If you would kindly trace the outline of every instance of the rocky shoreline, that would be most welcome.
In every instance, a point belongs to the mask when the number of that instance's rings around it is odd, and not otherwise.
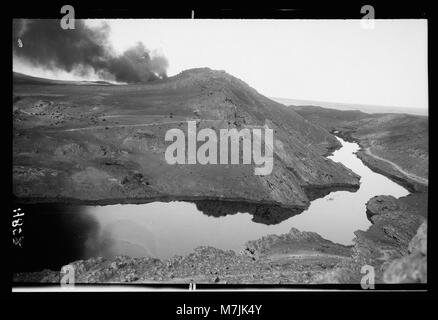
[[[199,247],[186,256],[176,256],[166,260],[151,258],[131,258],[124,256],[117,256],[112,259],[94,258],[69,263],[75,270],[75,279],[77,284],[108,283],[185,283],[253,284],[295,284],[318,283],[322,284],[343,283],[360,283],[362,265],[374,266],[376,283],[427,282],[427,206],[417,204],[427,202],[427,194],[412,194],[398,199],[388,196],[376,196],[367,203],[367,214],[373,225],[366,231],[356,231],[353,246],[347,246],[334,243],[313,232],[301,232],[293,227],[288,233],[280,235],[269,235],[257,240],[247,242],[241,252],[227,251],[211,247]],[[60,271],[44,270],[40,272],[15,273],[12,281],[28,283],[33,282],[60,283]]]
[[[411,179],[405,175],[401,174],[398,170],[396,170],[390,165],[384,162],[369,155],[364,151],[366,147],[363,142],[359,138],[355,138],[352,131],[331,130],[331,134],[332,133],[336,132],[336,135],[348,142],[353,142],[358,144],[361,149],[357,151],[356,156],[369,168],[375,172],[383,175],[389,179],[402,186],[406,188],[409,192],[414,193],[427,193],[428,189],[427,185],[420,183]]]
[[[404,260],[411,254],[419,249],[419,241],[424,245],[427,241],[427,235],[424,231],[427,227],[427,194],[412,194],[398,199],[391,196],[375,196],[367,202],[367,215],[372,224],[366,231],[360,230],[355,232],[353,254],[350,260],[338,266],[324,276],[323,281],[331,281],[343,283],[354,283],[360,280],[361,276],[360,270],[362,266],[367,265],[373,266],[375,273],[375,283],[427,282],[427,264],[426,259],[421,258],[418,267],[414,271],[411,267],[416,265],[417,261],[411,266],[405,266],[396,271],[390,264],[397,264],[400,259]]]
[[[367,113],[356,110],[339,110],[307,105],[305,106],[289,106],[295,111],[306,119],[349,142],[356,142],[361,148],[357,153],[358,157],[372,170],[387,177],[397,183],[403,186],[413,193],[428,192],[428,160],[429,120],[427,116],[423,116],[407,114],[381,113]]]
[[[293,228],[287,234],[266,236],[260,239],[247,242],[241,252],[228,251],[210,247],[199,247],[186,256],[178,256],[165,260],[147,257],[137,258],[118,256],[111,259],[93,258],[70,263],[76,271],[76,283],[90,284],[95,283],[177,283],[262,284],[319,284],[348,283],[359,284],[362,276],[361,269],[364,265],[374,266],[376,283],[386,283],[427,282],[427,193],[416,193],[397,199],[391,196],[376,196],[367,202],[367,216],[372,225],[369,229],[356,231],[353,246],[346,246],[334,243],[312,232],[302,232]],[[254,221],[262,219],[264,224],[277,223],[295,214],[290,209],[268,204],[228,201],[222,201],[219,207],[216,198],[209,199],[191,199],[205,214],[219,216],[236,213],[240,210],[248,211],[254,215]],[[33,282],[60,283],[60,271],[44,270],[39,272],[14,273],[13,282]],[[338,186],[331,189],[317,187],[312,190],[313,194],[306,190],[309,199],[320,197],[343,186]],[[353,141],[348,135],[336,133],[347,140]]]

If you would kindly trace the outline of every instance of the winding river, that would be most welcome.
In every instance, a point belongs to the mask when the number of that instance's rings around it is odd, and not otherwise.
[[[164,259],[176,255],[186,255],[199,246],[212,246],[223,249],[239,252],[246,241],[257,239],[270,234],[285,234],[293,227],[303,231],[312,231],[331,241],[347,245],[352,244],[353,232],[359,229],[366,230],[370,224],[366,216],[366,202],[375,195],[391,195],[398,198],[409,193],[406,189],[385,177],[370,170],[354,154],[360,147],[355,143],[350,143],[338,138],[343,146],[329,157],[334,161],[340,162],[361,176],[361,186],[356,192],[342,191],[333,192],[323,198],[312,201],[309,209],[274,225],[252,222],[253,216],[245,212],[216,217],[203,214],[194,203],[176,201],[167,203],[159,202],[139,205],[131,204],[100,206],[59,206],[35,205],[25,207],[29,212],[26,217],[24,248],[16,251],[15,258],[15,269],[30,271],[45,268],[57,268],[72,261],[97,256],[110,257],[116,255],[127,255],[132,257],[151,256]]]

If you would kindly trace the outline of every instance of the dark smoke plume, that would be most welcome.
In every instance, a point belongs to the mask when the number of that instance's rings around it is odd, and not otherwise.
[[[135,46],[127,50],[121,55],[116,55],[108,40],[109,32],[109,26],[105,24],[98,28],[92,28],[85,25],[83,20],[75,20],[75,29],[62,30],[59,20],[49,19],[15,19],[13,23],[13,56],[27,60],[37,66],[52,70],[60,69],[69,72],[74,72],[84,76],[88,74],[91,69],[103,79],[107,79],[112,76],[116,81],[132,83],[145,82],[166,77],[168,62],[164,56],[157,56],[151,57],[150,53],[143,44],[139,43]],[[18,37],[23,42],[22,48],[17,46]]]

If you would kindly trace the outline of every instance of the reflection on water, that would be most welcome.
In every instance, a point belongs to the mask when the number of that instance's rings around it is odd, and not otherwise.
[[[308,210],[298,215],[287,221],[290,227],[295,227],[300,230],[317,232],[323,237],[332,241],[343,244],[351,244],[354,236],[353,232],[359,229],[366,230],[370,225],[366,215],[366,202],[371,198],[377,195],[391,195],[397,198],[410,194],[406,189],[382,175],[375,173],[365,166],[359,158],[354,154],[360,147],[355,143],[350,143],[338,138],[343,147],[335,152],[329,158],[344,165],[349,168],[357,174],[361,176],[361,185],[357,192],[352,193],[344,191],[333,192],[323,198],[314,200],[311,204]]]
[[[329,157],[334,161],[340,162],[361,176],[361,186],[357,192],[338,191],[313,201],[308,209],[300,214],[262,206],[250,207],[244,204],[236,204],[201,201],[196,204],[185,202],[157,202],[139,205],[131,204],[100,206],[69,206],[70,209],[46,206],[44,210],[32,208],[34,217],[44,216],[47,225],[34,221],[31,227],[42,234],[34,234],[36,240],[32,246],[45,249],[47,262],[54,255],[59,257],[50,263],[61,265],[75,260],[98,256],[108,257],[121,254],[134,257],[143,256],[151,256],[163,258],[190,253],[197,246],[206,245],[239,251],[246,241],[256,239],[269,234],[280,234],[288,232],[292,226],[303,231],[313,231],[330,240],[344,244],[351,244],[355,230],[367,228],[370,224],[366,216],[365,203],[374,195],[391,195],[398,197],[407,195],[408,191],[385,177],[368,169],[354,154],[359,148],[356,143],[349,143],[339,139],[344,146]],[[56,231],[50,238],[43,233]],[[26,238],[31,238],[27,232]],[[45,267],[50,267],[46,262]]]

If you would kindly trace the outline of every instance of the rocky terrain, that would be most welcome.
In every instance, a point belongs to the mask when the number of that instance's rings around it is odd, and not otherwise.
[[[326,277],[333,276],[332,280],[343,282],[357,279],[357,266],[365,264],[377,266],[376,277],[381,281],[388,283],[413,282],[427,282],[427,220],[428,198],[428,142],[428,116],[401,114],[370,114],[359,111],[330,109],[313,106],[291,106],[295,111],[310,121],[350,141],[358,143],[362,148],[356,154],[373,171],[384,175],[407,188],[413,194],[399,199],[389,196],[380,196],[372,198],[367,204],[367,216],[373,224],[367,231],[356,231],[353,263],[349,262],[329,273]]]
[[[243,82],[226,73],[205,68],[185,71],[176,76],[145,84],[115,85],[100,83],[49,81],[14,73],[13,100],[13,194],[21,202],[69,202],[95,204],[124,203],[143,203],[158,200],[226,200],[277,206],[289,210],[291,215],[308,207],[310,200],[333,189],[358,189],[359,177],[341,164],[329,160],[325,156],[340,145],[333,135],[306,120],[291,109],[263,96]],[[168,165],[163,154],[169,144],[164,138],[168,129],[177,128],[187,131],[187,120],[196,120],[198,129],[207,128],[217,130],[221,128],[252,128],[266,125],[274,130],[274,168],[272,174],[264,176],[254,176],[254,165]]]
[[[359,111],[336,110],[312,106],[291,106],[295,111],[313,123],[337,134],[348,140],[357,142],[361,146],[361,150],[356,154],[364,163],[373,170],[384,175],[405,187],[412,192],[428,192],[428,116],[401,114],[370,114]]]
[[[375,270],[376,283],[383,282],[397,283],[402,282],[427,282],[427,251],[423,250],[424,256],[412,258],[416,262],[411,265],[406,264],[400,267],[400,261],[404,261],[409,258],[412,253],[420,250],[419,246],[427,244],[427,233],[423,230],[427,229],[427,194],[413,194],[397,199],[391,196],[376,196],[367,203],[367,213],[372,225],[367,231],[359,230],[355,232],[354,246],[352,259],[338,266],[324,276],[322,280],[342,283],[349,282],[357,282],[360,278],[360,268],[365,265],[373,266]]]
[[[374,266],[376,283],[427,282],[427,207],[416,205],[425,201],[425,194],[412,194],[399,199],[387,196],[378,196],[370,200],[367,205],[368,212],[372,225],[367,231],[357,231],[353,246],[345,246],[331,242],[312,232],[301,232],[293,227],[287,234],[266,236],[260,239],[247,242],[242,252],[226,251],[210,247],[199,247],[191,254],[184,256],[176,256],[165,261],[153,258],[131,258],[124,256],[118,256],[112,259],[94,258],[72,262],[70,265],[75,268],[75,283],[189,283],[248,284],[360,283],[362,265]],[[14,282],[40,282],[59,283],[60,271],[44,270],[40,272],[18,273],[14,275]]]
[[[399,199],[384,195],[371,198],[367,204],[367,215],[372,225],[368,230],[357,230],[352,247],[336,244],[312,232],[302,232],[293,228],[287,234],[267,236],[247,242],[242,252],[226,251],[211,247],[199,247],[191,254],[168,259],[116,257],[110,259],[94,258],[72,262],[77,283],[127,282],[154,283],[237,283],[241,284],[336,283],[359,283],[362,276],[361,269],[365,264],[375,267],[376,283],[427,282],[428,127],[426,117],[397,114],[368,114],[357,111],[339,111],[314,107],[286,107],[261,95],[241,81],[223,72],[206,69],[193,69],[164,80],[139,85],[114,85],[106,83],[49,82],[14,74],[13,103],[13,191],[17,201],[32,203],[43,202],[104,204],[117,203],[143,203],[152,201],[181,200],[193,201],[206,215],[219,216],[245,211],[254,215],[253,221],[269,224],[281,221],[304,210],[312,200],[336,190],[356,190],[359,185],[359,177],[346,167],[325,157],[341,145],[329,131],[360,144],[358,155],[370,168],[405,186],[413,193]],[[254,176],[253,165],[168,165],[164,158],[166,130],[177,127],[185,131],[187,120],[196,120],[198,128],[252,128],[267,125],[274,130],[274,170],[270,176]],[[14,282],[60,282],[59,269],[14,274]]]
[[[328,268],[332,268],[351,254],[351,248],[336,244],[322,238],[317,234],[309,232],[300,232],[293,228],[289,233],[280,236],[272,235],[259,240],[249,242],[244,250],[238,254],[233,251],[226,251],[210,247],[199,247],[192,253],[186,256],[176,256],[165,261],[151,258],[140,258],[136,259],[120,256],[110,260],[95,258],[84,261],[77,261],[71,264],[76,269],[76,283],[123,282],[141,282],[152,283],[157,282],[180,283],[187,283],[191,281],[198,283],[264,283],[268,284],[277,283],[308,283],[313,281],[313,277]],[[24,273],[15,275],[14,281],[24,281],[59,282],[59,272],[46,270],[38,273]]]

